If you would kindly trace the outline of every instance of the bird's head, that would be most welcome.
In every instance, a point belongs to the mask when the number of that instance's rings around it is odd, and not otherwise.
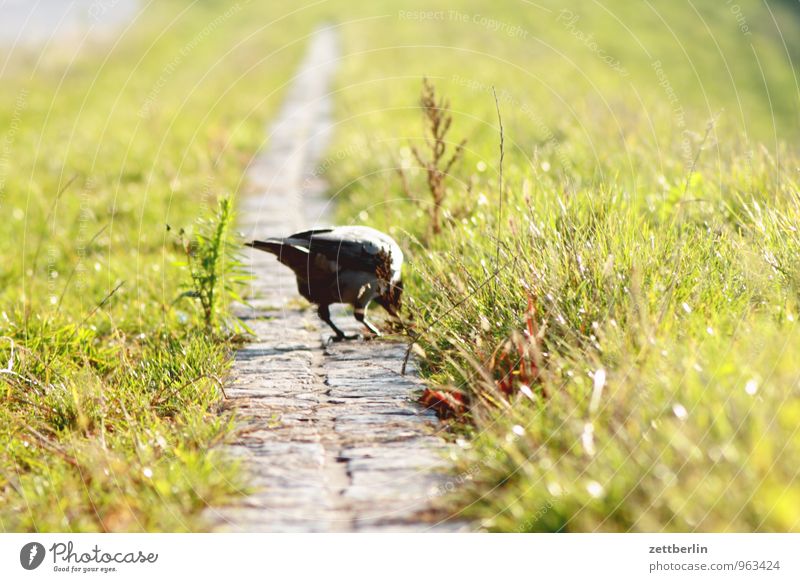
[[[399,317],[399,313],[401,308],[401,301],[403,290],[403,285],[402,280],[398,280],[395,282],[391,283],[387,286],[385,291],[376,298],[376,302],[380,305],[392,316]]]
[[[379,261],[375,272],[379,285],[379,294],[376,300],[385,310],[395,317],[399,317],[403,287],[402,281],[398,273],[394,272],[391,252],[382,250],[377,254]]]

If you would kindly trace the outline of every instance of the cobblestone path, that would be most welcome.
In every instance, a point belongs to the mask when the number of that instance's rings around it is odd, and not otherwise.
[[[255,275],[251,291],[251,307],[239,310],[258,338],[237,353],[231,382],[227,388],[229,401],[244,427],[232,451],[243,457],[254,492],[235,505],[208,512],[218,531],[308,532],[313,531],[453,531],[461,525],[432,521],[424,516],[432,498],[446,483],[441,472],[448,446],[436,433],[436,416],[420,408],[414,400],[421,387],[413,375],[399,375],[405,345],[385,341],[345,342],[325,347],[323,341],[330,333],[312,309],[301,305],[293,273],[268,254],[249,249],[247,259]],[[252,163],[248,175],[250,192],[240,204],[240,228],[247,237],[282,235],[318,225],[330,224],[324,196],[325,185],[316,175],[332,127],[329,88],[337,62],[337,37],[332,29],[319,29],[311,39],[309,49],[269,135],[269,145]],[[359,329],[353,318],[339,310],[332,313],[347,333]]]

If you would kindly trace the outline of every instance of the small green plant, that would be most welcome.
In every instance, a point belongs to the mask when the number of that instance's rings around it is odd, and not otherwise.
[[[199,228],[193,238],[186,238],[183,229],[180,234],[182,250],[185,254],[190,280],[186,290],[178,298],[195,298],[199,302],[206,331],[217,331],[220,326],[220,320],[223,316],[226,301],[242,301],[236,289],[248,279],[243,264],[238,258],[236,248],[229,240],[229,231],[234,215],[231,201],[227,196],[219,200],[216,212],[211,217],[199,220]],[[235,328],[245,328],[239,320],[231,319],[223,323],[230,324]]]

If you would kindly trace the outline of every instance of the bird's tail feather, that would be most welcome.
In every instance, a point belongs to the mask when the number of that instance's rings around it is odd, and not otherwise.
[[[246,246],[271,253],[276,255],[280,254],[284,244],[281,239],[268,239],[264,240],[254,240],[254,241],[245,243]]]
[[[258,240],[246,243],[247,246],[271,253],[277,257],[279,261],[296,271],[307,265],[309,258],[309,249],[299,245],[292,243],[291,239],[268,239],[260,241]]]

